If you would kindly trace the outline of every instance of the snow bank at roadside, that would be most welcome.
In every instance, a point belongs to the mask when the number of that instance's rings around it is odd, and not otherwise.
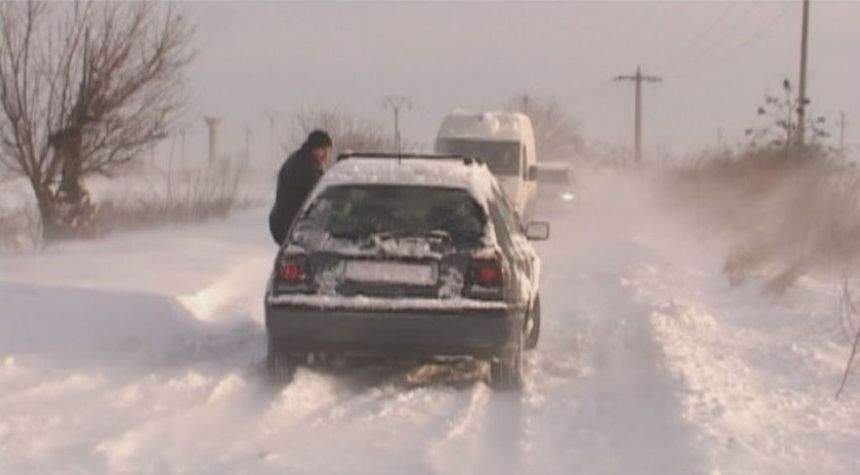
[[[700,429],[711,460],[722,473],[858,473],[860,466],[856,453],[860,432],[856,422],[860,420],[860,384],[852,383],[850,396],[836,402],[834,395],[844,363],[845,345],[839,344],[835,318],[828,312],[830,295],[822,294],[819,289],[795,288],[780,302],[762,296],[754,289],[733,289],[718,275],[703,274],[691,268],[646,266],[635,269],[629,279],[640,300],[651,306],[649,322],[667,357],[670,372],[683,384],[684,417]]]

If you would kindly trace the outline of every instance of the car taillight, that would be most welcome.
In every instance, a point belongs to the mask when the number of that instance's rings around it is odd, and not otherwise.
[[[285,256],[280,260],[279,274],[280,280],[284,283],[290,285],[295,285],[305,283],[309,274],[308,263],[306,257],[302,256]]]
[[[502,285],[503,281],[501,267],[497,260],[473,259],[470,263],[469,273],[473,284],[479,285],[483,287],[498,287]]]
[[[497,251],[489,249],[480,251],[472,255],[467,272],[464,293],[467,297],[483,299],[501,299],[505,280],[505,274],[501,256]]]

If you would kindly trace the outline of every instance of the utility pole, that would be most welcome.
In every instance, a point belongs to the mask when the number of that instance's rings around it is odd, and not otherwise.
[[[392,108],[394,115],[394,138],[396,150],[399,154],[402,150],[402,143],[399,125],[400,109],[411,110],[413,105],[410,99],[404,96],[392,95],[384,97],[383,104],[383,108]]]
[[[803,145],[805,136],[805,109],[808,101],[806,94],[807,53],[808,45],[808,30],[809,8],[810,0],[803,0],[801,51],[799,88],[798,107],[797,113],[798,117],[798,131],[796,139],[798,145]]]
[[[222,119],[219,117],[208,116],[203,118],[208,127],[209,133],[209,158],[208,160],[210,166],[215,163],[220,159],[219,140],[219,135]]]
[[[248,163],[250,162],[250,145],[252,134],[250,127],[246,126],[245,129],[245,162]]]
[[[840,155],[844,157],[845,150],[844,145],[844,136],[846,124],[845,115],[845,111],[840,111],[840,143],[839,147]]]
[[[643,75],[641,72],[641,67],[637,67],[636,75],[625,75],[614,77],[615,82],[622,81],[633,81],[635,84],[635,97],[634,120],[634,140],[635,160],[637,164],[641,162],[642,138],[642,109],[641,86],[641,82],[659,82],[663,80],[660,77]]]
[[[180,132],[181,136],[181,144],[182,150],[181,148],[182,160],[183,164],[187,164],[186,149],[187,128],[182,128]]]

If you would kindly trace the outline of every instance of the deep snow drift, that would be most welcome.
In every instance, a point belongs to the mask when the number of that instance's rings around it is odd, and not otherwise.
[[[720,273],[723,246],[658,209],[642,182],[618,176],[597,176],[589,180],[581,207],[553,216],[553,239],[538,246],[544,262],[542,289],[544,316],[542,341],[529,359],[526,387],[521,393],[494,393],[481,380],[481,365],[368,368],[337,374],[300,370],[294,383],[282,389],[267,384],[261,370],[264,347],[261,298],[275,248],[268,237],[264,209],[239,214],[222,223],[113,236],[103,240],[67,244],[38,253],[0,254],[0,473],[66,472],[483,473],[860,473],[860,383],[854,379],[841,401],[832,400],[847,351],[832,313],[830,288],[805,280],[779,301],[763,298],[754,282],[733,290]]]

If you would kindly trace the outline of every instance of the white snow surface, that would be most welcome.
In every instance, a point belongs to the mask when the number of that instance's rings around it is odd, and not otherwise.
[[[526,384],[522,392],[494,392],[481,380],[486,368],[480,364],[430,365],[408,368],[372,367],[327,372],[302,369],[287,387],[271,386],[263,376],[264,337],[262,298],[276,248],[268,236],[264,209],[248,211],[216,224],[112,236],[101,240],[64,244],[38,253],[0,254],[0,473],[295,473],[300,474],[645,473],[649,474],[860,473],[860,383],[855,377],[839,402],[833,398],[848,348],[831,313],[831,289],[807,279],[780,301],[762,297],[754,284],[732,290],[720,273],[722,245],[656,208],[644,183],[615,175],[592,178],[581,207],[552,217],[553,240],[537,245],[542,256],[543,333],[537,350],[528,355]]]

